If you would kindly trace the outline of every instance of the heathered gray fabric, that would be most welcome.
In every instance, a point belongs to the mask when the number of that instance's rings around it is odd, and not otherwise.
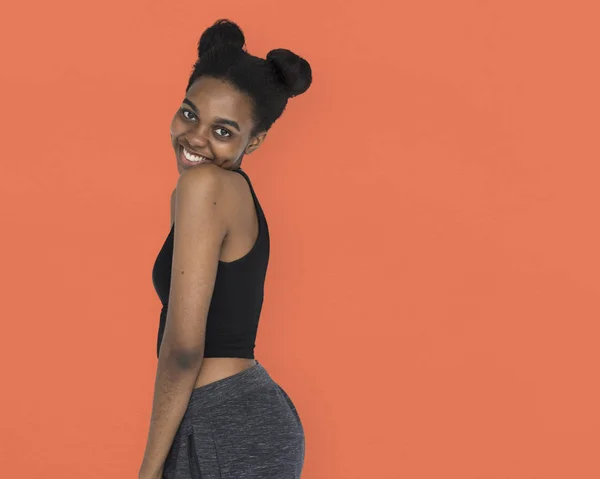
[[[258,361],[255,365],[241,372],[193,390],[188,406],[175,437],[165,464],[163,479],[300,479],[305,453],[305,439],[303,426],[296,408],[287,394],[271,377],[265,368]]]

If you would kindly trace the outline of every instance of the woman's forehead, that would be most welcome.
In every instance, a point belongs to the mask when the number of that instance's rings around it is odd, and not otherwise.
[[[247,94],[241,92],[225,81],[209,77],[201,77],[189,89],[186,96],[199,110],[199,114],[218,115],[222,115],[226,114],[238,116],[240,119],[251,116],[251,101]]]

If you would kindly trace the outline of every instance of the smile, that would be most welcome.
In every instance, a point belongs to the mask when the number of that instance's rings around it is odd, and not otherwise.
[[[206,162],[210,162],[211,160],[205,157],[197,155],[191,153],[184,147],[182,147],[183,156],[188,160],[188,161],[197,163]]]

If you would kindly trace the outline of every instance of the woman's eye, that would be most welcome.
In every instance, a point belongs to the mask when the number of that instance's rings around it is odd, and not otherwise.
[[[186,109],[181,108],[181,113],[184,118],[188,120],[194,120],[196,115],[192,112]],[[220,127],[215,129],[215,131],[219,131],[219,130],[223,133],[217,133],[219,137],[226,138],[228,138],[232,136],[231,131],[230,133],[227,129]],[[192,116],[191,118],[185,114],[188,114]]]
[[[224,134],[220,134],[219,132],[219,136],[226,137],[232,136],[231,135],[231,133],[227,130],[223,128],[218,128],[215,130],[220,130],[224,132],[226,133]]]
[[[194,116],[196,116],[192,112],[188,110],[182,109],[182,115],[187,119],[192,119],[187,116],[186,117],[186,113],[188,113]]]

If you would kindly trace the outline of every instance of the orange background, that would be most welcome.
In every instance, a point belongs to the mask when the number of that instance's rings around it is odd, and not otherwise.
[[[309,60],[315,81],[306,94],[292,100],[259,151],[244,161],[266,213],[271,232],[272,254],[255,356],[295,400],[306,430],[305,479],[438,478],[451,479],[600,478],[599,298],[599,123],[598,8],[595,2],[472,1],[238,1],[222,2],[97,1],[12,2],[0,16],[2,135],[1,149],[2,303],[0,476],[8,478],[136,478],[147,436],[156,366],[155,345],[160,305],[151,281],[151,266],[169,230],[169,198],[178,176],[168,128],[183,95],[201,32],[218,18],[231,18],[243,28],[250,53],[264,57],[271,48],[288,48]]]

